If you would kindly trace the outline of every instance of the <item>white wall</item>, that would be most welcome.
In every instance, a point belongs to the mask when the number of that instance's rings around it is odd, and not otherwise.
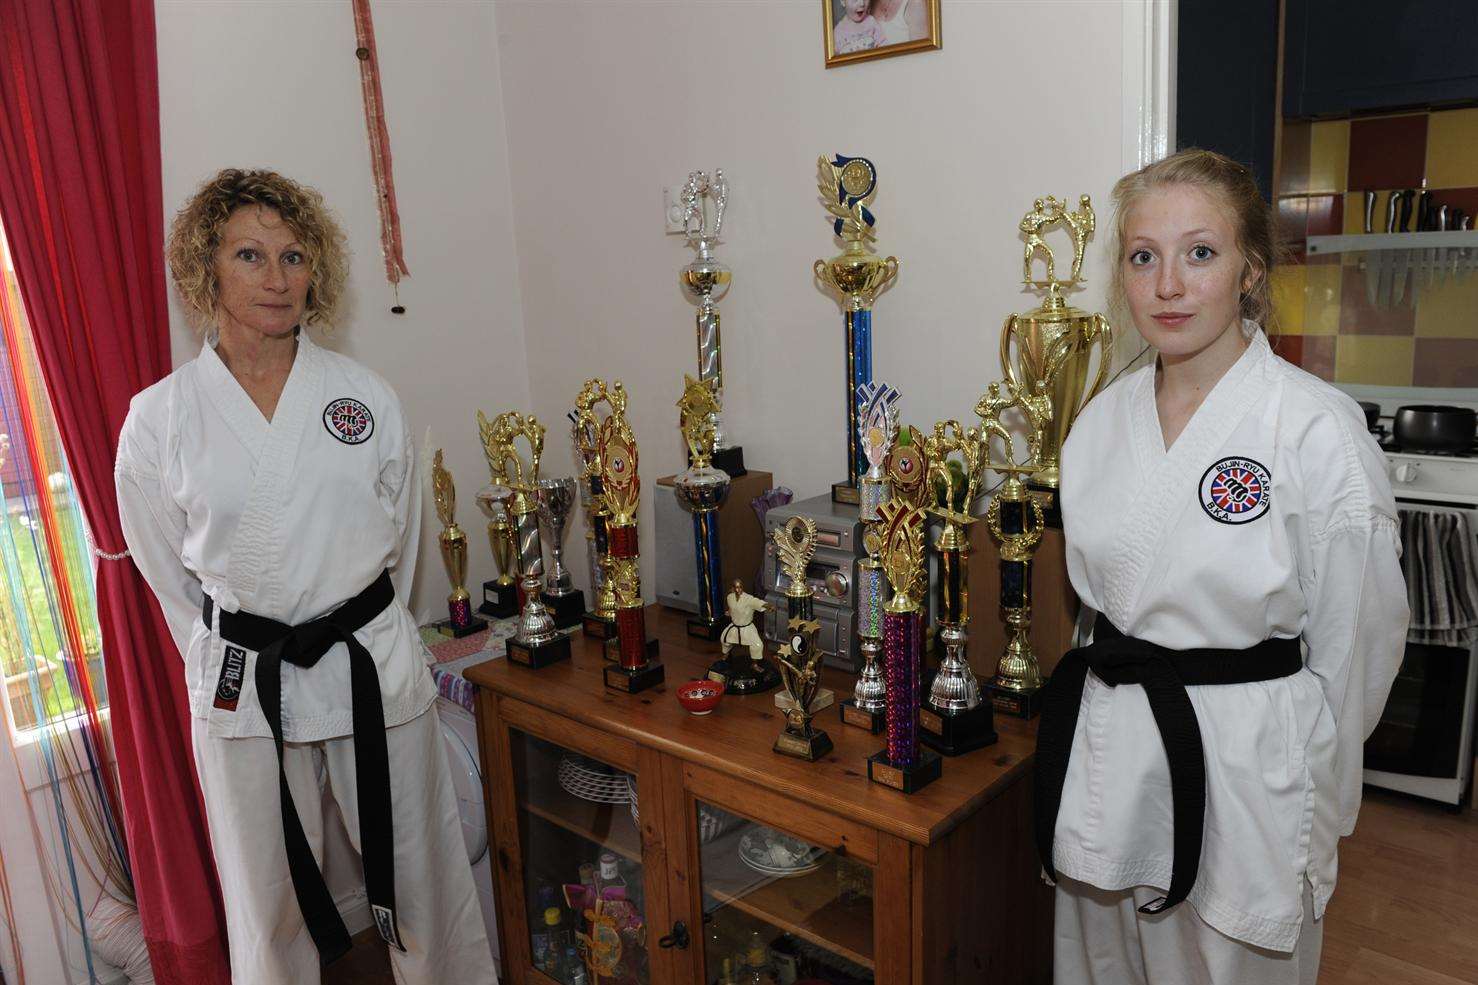
[[[159,0],[156,4],[162,130],[164,200],[171,216],[200,182],[222,167],[270,167],[321,190],[344,224],[353,253],[351,318],[325,342],[382,373],[399,392],[419,443],[430,426],[459,488],[458,520],[470,537],[469,585],[492,576],[492,559],[473,496],[488,480],[476,432],[475,410],[527,404],[529,388],[509,194],[502,88],[492,5],[464,0],[372,4],[409,277],[400,287],[406,315],[393,316],[380,246],[351,6],[348,1]],[[436,546],[437,521],[427,496],[415,610],[420,619],[444,618],[447,583]],[[175,364],[193,357],[199,346],[172,295]]]
[[[1019,221],[1036,196],[1091,194],[1100,212],[1098,241],[1084,269],[1092,289],[1076,296],[1079,306],[1100,307],[1110,187],[1125,168],[1127,132],[1137,126],[1146,45],[1130,31],[1150,16],[1142,3],[1107,0],[943,0],[943,50],[826,70],[816,0],[713,0],[706,2],[499,0],[497,9],[531,395],[539,417],[559,421],[588,375],[621,378],[629,390],[647,496],[655,478],[682,467],[674,403],[696,361],[691,307],[678,290],[677,271],[691,256],[679,236],[664,235],[658,191],[695,168],[723,167],[732,189],[719,256],[734,269],[733,287],[722,304],[727,427],[752,467],[767,469],[802,497],[823,492],[845,472],[841,314],[837,302],[812,280],[812,261],[840,252],[817,196],[815,162],[821,152],[871,156],[879,169],[878,252],[900,257],[900,278],[874,307],[874,373],[902,390],[904,420],[926,427],[939,417],[967,418],[986,384],[999,377],[998,338],[1006,314],[1035,305],[1021,290]],[[569,469],[568,439],[562,427],[549,438],[551,468]],[[644,582],[652,585],[650,497],[643,510]]]

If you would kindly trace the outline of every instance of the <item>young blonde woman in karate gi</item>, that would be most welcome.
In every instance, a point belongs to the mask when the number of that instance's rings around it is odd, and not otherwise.
[[[1317,977],[1324,911],[1336,883],[1336,841],[1353,830],[1360,800],[1362,743],[1377,722],[1403,653],[1408,616],[1394,505],[1381,455],[1354,400],[1273,354],[1263,331],[1270,314],[1269,277],[1276,246],[1273,218],[1246,168],[1218,154],[1190,149],[1127,176],[1116,185],[1117,247],[1112,291],[1157,359],[1092,400],[1063,447],[1061,500],[1071,583],[1096,620],[1092,645],[1067,655],[1049,682],[1038,735],[1037,832],[1044,867],[1056,880],[1055,981],[1075,985],[1313,985]]]
[[[167,252],[181,298],[206,328],[200,355],[134,398],[120,438],[115,472],[123,529],[131,554],[159,601],[183,660],[192,710],[194,751],[225,905],[234,981],[246,985],[311,985],[320,981],[320,965],[348,950],[348,935],[320,875],[327,789],[363,862],[371,914],[388,945],[398,983],[488,985],[497,981],[466,855],[415,619],[406,607],[419,546],[420,494],[408,424],[393,390],[372,371],[314,344],[304,327],[334,321],[347,277],[342,235],[318,193],[271,172],[225,170],[204,185],[175,218]]]

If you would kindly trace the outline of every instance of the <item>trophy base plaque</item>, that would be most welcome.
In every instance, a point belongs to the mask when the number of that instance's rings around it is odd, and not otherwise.
[[[610,640],[616,636],[617,628],[614,618],[608,619],[593,612],[585,612],[581,618],[582,630],[585,636],[601,640]]]
[[[926,704],[919,710],[920,740],[944,756],[956,756],[996,743],[998,736],[993,726],[992,704],[983,701],[974,708],[963,712],[948,713],[939,712]]]
[[[996,711],[1011,717],[1029,719],[1034,717],[1041,711],[1042,687],[1024,691],[1000,687],[993,681],[982,683],[982,690],[987,693]]]
[[[534,669],[539,669],[554,663],[568,659],[571,655],[571,646],[569,637],[563,633],[551,640],[537,644],[529,644],[519,641],[515,638],[509,639],[506,645],[506,655],[510,662]]]
[[[831,488],[831,502],[852,505],[860,505],[860,494],[857,487],[849,481],[833,484]]]
[[[640,668],[626,668],[619,665],[609,665],[604,668],[604,682],[606,687],[628,693],[637,693],[662,683],[665,679],[665,665],[655,661],[650,661]],[[649,640],[649,653],[656,654],[655,640]]]
[[[809,761],[815,761],[833,750],[834,744],[825,731],[811,727],[804,731],[793,731],[787,727],[778,736],[773,747],[773,752]]]
[[[744,464],[743,450],[742,446],[730,446],[732,447],[716,448],[712,456],[712,467],[728,474],[731,479],[740,477],[747,474]]]
[[[700,639],[710,642],[717,642],[729,624],[728,619],[723,617],[712,620],[704,620],[697,617],[686,619],[686,629],[688,638]]]
[[[706,675],[706,679],[725,685],[734,670],[726,658],[722,657],[710,665]]]
[[[744,660],[730,662],[730,672],[725,684],[727,693],[740,695],[762,693],[772,690],[780,685],[780,675],[774,667],[768,664],[744,666]]]
[[[481,614],[494,618],[508,618],[516,615],[519,611],[516,582],[504,584],[496,580],[490,580],[483,583],[484,599],[477,611]]]
[[[843,724],[861,728],[866,730],[871,734],[879,734],[884,730],[886,722],[886,709],[873,712],[865,711],[857,705],[854,699],[848,698],[839,705],[840,718]]]
[[[942,770],[942,758],[938,753],[920,746],[915,763],[908,766],[895,765],[889,759],[885,750],[868,757],[868,778],[873,781],[908,794],[913,793],[940,777]]]
[[[564,594],[542,593],[541,598],[545,606],[550,612],[556,626],[562,630],[581,624],[585,612],[583,591],[576,589]]]
[[[489,624],[483,619],[474,617],[464,626],[457,626],[451,619],[443,620],[433,624],[433,628],[443,635],[456,638],[462,638],[487,629]]]
[[[835,693],[829,688],[820,688],[817,692],[810,705],[810,710],[813,714],[833,704],[835,699]],[[782,692],[775,696],[774,703],[777,708],[783,712],[787,712],[797,707],[797,704],[788,693]]]

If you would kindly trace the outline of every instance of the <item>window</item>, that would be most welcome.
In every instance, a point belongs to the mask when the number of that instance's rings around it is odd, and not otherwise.
[[[89,688],[100,709],[106,704],[91,554],[81,512],[40,371],[10,257],[0,235],[0,403],[0,673],[7,718],[18,736],[83,716]]]

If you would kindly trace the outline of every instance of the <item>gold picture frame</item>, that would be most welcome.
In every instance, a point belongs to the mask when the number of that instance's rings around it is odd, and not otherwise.
[[[826,69],[861,61],[941,48],[940,0],[821,0]],[[857,18],[858,4],[865,4],[863,18]]]

